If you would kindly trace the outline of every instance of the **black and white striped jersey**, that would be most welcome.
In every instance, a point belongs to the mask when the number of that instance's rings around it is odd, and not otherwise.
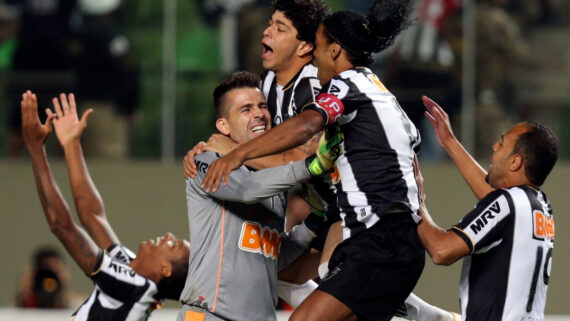
[[[313,64],[309,63],[304,66],[284,87],[277,84],[277,80],[273,71],[266,70],[262,75],[261,86],[262,91],[267,101],[269,110],[272,117],[272,125],[275,126],[292,117],[298,114],[304,105],[315,101],[316,94],[320,91],[321,87],[317,74],[317,69]]]
[[[551,205],[543,192],[527,186],[518,186],[492,192],[480,201],[473,210],[469,213],[456,225],[450,229],[462,238],[473,252],[464,258],[460,284],[460,299],[462,316],[464,321],[488,320],[517,321],[543,321],[547,290],[552,262],[552,254],[555,230]]]
[[[344,135],[344,154],[337,159],[333,179],[338,195],[338,203],[343,221],[345,239],[374,225],[389,211],[394,212],[411,213],[415,221],[419,222],[417,211],[419,206],[417,188],[413,172],[414,149],[419,146],[420,140],[418,131],[399,105],[395,97],[385,88],[376,75],[367,68],[358,67],[343,72],[336,76],[328,83],[324,85],[315,102],[305,106],[302,110],[311,109],[320,111],[327,125],[338,123]]]
[[[106,251],[100,250],[98,261],[95,270],[90,276],[95,284],[95,288],[89,298],[78,309],[72,316],[72,321],[114,320],[119,321],[130,321],[147,320],[153,306],[157,301],[154,296],[157,292],[157,285],[152,281],[136,273],[128,264],[136,257],[133,253],[125,247],[118,245],[113,245]]]

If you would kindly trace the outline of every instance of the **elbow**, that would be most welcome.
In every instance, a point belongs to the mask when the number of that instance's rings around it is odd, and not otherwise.
[[[443,265],[447,266],[451,264],[452,263],[446,256],[439,253],[431,254],[430,252],[430,255],[434,264],[439,265]]]
[[[69,220],[61,218],[60,216],[54,213],[54,215],[52,215],[52,218],[48,220],[48,222],[50,230],[53,234],[58,236],[63,234],[67,231],[69,231],[71,227],[70,228],[71,223]]]
[[[434,264],[439,265],[443,265],[448,266],[454,263],[454,262],[458,259],[453,256],[449,250],[443,249],[436,249],[438,250],[434,250],[428,251],[431,258]]]

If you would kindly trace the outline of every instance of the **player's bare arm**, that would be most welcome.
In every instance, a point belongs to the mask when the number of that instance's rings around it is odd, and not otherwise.
[[[419,203],[419,214],[422,220],[418,226],[418,233],[420,240],[435,264],[442,265],[449,265],[468,254],[470,250],[468,246],[457,234],[443,229],[436,224],[431,217],[428,211],[425,203],[426,195],[424,188],[424,180],[419,167],[419,163],[415,155],[413,164],[416,181],[418,187]]]
[[[314,154],[319,144],[319,139],[323,132],[319,132],[304,144],[281,153],[253,159],[245,162],[247,166],[257,170],[284,165],[292,161],[298,161]],[[194,157],[206,150],[214,151],[223,155],[228,153],[239,145],[226,136],[219,134],[213,134],[209,139],[207,143],[203,142],[199,142],[195,147],[190,150],[184,158],[183,165],[185,178],[195,178],[197,174],[197,169],[194,161]]]
[[[213,162],[201,186],[207,192],[216,192],[223,181],[226,186],[229,180],[229,175],[232,170],[236,169],[248,160],[280,152],[300,145],[304,143],[325,127],[325,122],[319,111],[307,110],[294,117],[287,120],[280,125],[274,128],[262,136],[251,140],[241,145],[237,148],[223,157]]]
[[[434,129],[438,142],[452,159],[463,177],[472,190],[476,197],[480,200],[490,192],[494,190],[485,180],[487,173],[473,157],[468,153],[455,136],[452,130],[447,113],[435,102],[424,95],[422,98],[426,110],[425,115],[432,125]]]
[[[73,93],[68,96],[61,94],[58,101],[56,97],[52,101],[57,118],[53,121],[56,135],[64,150],[69,176],[72,193],[79,217],[83,225],[87,230],[97,245],[101,248],[106,249],[112,244],[120,243],[118,237],[107,220],[103,201],[96,187],[91,178],[85,162],[81,146],[80,139],[83,132],[87,125],[87,120],[93,109],[86,110],[81,118],[78,118],[76,102]]]
[[[35,180],[38,193],[46,219],[52,232],[57,236],[73,258],[85,273],[93,273],[97,258],[98,250],[96,246],[77,225],[73,223],[69,209],[50,170],[45,151],[44,143],[51,131],[51,124],[55,115],[49,114],[45,124],[40,123],[37,113],[37,98],[28,90],[24,95],[21,103],[22,119],[22,133],[31,157]]]

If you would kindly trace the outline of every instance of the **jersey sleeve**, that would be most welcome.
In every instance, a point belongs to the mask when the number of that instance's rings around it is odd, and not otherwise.
[[[354,105],[349,103],[351,98],[348,84],[343,79],[337,78],[333,78],[329,83],[325,84],[317,95],[314,101],[304,105],[302,111],[309,110],[314,110],[320,113],[326,125],[334,124],[342,115],[346,115],[353,112],[355,108],[350,107]]]
[[[463,239],[470,248],[471,253],[476,252],[492,245],[501,240],[507,225],[512,222],[513,205],[508,193],[502,190],[497,190],[490,193],[479,202],[474,209],[470,212],[457,224],[448,229],[455,233]]]
[[[294,96],[295,106],[300,106],[302,107],[310,104],[316,101],[315,97],[320,93],[321,87],[319,79],[314,77],[306,77],[301,79],[295,89]]]
[[[106,251],[105,253],[101,249],[96,271],[91,274],[90,277],[100,289],[108,295],[120,301],[128,301],[135,297],[140,297],[146,292],[150,286],[156,287],[156,285],[144,277],[138,274],[127,264],[114,260]]]
[[[270,168],[258,171],[253,171],[244,166],[233,171],[230,175],[229,183],[227,186],[221,185],[219,189],[214,193],[209,194],[217,199],[245,203],[256,203],[267,198],[288,190],[296,184],[311,177],[306,168],[304,160],[296,162],[293,162],[286,165]],[[202,184],[210,165],[217,157],[211,157],[216,153],[206,152],[196,156],[196,164],[198,169],[198,173],[195,179],[190,179],[189,183],[193,185],[195,189],[200,189],[201,193],[206,194],[199,186]]]

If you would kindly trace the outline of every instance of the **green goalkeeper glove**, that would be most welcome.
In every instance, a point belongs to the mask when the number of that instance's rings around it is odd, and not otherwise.
[[[343,145],[343,141],[344,137],[337,124],[325,130],[325,134],[321,136],[316,154],[314,156],[307,158],[307,169],[312,176],[319,176],[331,169],[332,169],[337,158],[344,152]]]

